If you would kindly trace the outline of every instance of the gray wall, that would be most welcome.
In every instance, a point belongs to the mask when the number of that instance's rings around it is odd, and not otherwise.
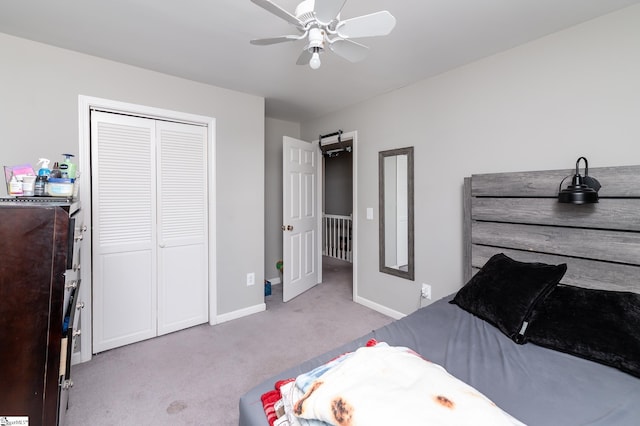
[[[311,138],[327,129],[358,131],[359,148],[357,169],[359,226],[358,231],[357,297],[397,313],[409,313],[420,306],[420,283],[430,283],[436,299],[456,291],[462,284],[462,178],[474,173],[552,169],[573,168],[578,156],[587,156],[591,167],[640,164],[640,24],[640,5],[628,8],[389,93],[321,118],[302,123],[302,138]],[[372,207],[377,213],[377,151],[405,146],[415,146],[415,231],[416,279],[412,282],[378,272],[378,214],[373,221],[366,220],[366,207]]]
[[[282,259],[283,242],[281,229],[283,216],[283,198],[282,194],[283,184],[283,136],[287,136],[300,139],[300,124],[266,117],[265,123],[265,174],[264,179],[265,201],[265,241],[264,245],[265,259],[264,271],[265,279],[280,279],[279,274],[275,266],[277,261]]]
[[[63,152],[79,153],[78,120],[78,94],[208,116],[216,117],[217,233],[217,310],[218,315],[257,307],[264,302],[262,285],[246,286],[246,272],[256,272],[256,283],[261,283],[264,266],[264,98],[189,81],[5,35],[0,33],[0,99],[0,118],[1,164],[6,165],[30,163],[34,166],[39,156],[57,160]],[[2,186],[2,195],[6,195],[6,188]]]
[[[353,169],[352,164],[353,154],[345,151],[340,153],[337,157],[325,158],[324,162],[325,166],[324,171],[324,212],[328,214],[343,215],[350,215],[352,211],[353,188],[352,183],[353,176],[352,173]]]

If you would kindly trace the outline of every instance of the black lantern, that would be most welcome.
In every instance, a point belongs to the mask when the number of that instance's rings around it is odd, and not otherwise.
[[[565,177],[559,185],[558,202],[563,203],[581,204],[598,203],[598,192],[601,187],[600,183],[595,178],[588,176],[588,160],[584,157],[580,157],[576,162],[576,172],[572,179],[572,183],[564,189],[561,189],[563,183],[569,176]],[[585,169],[585,173],[584,177],[579,174],[579,166],[580,160],[584,160]]]

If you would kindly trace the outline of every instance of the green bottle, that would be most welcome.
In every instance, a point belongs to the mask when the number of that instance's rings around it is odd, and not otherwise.
[[[66,158],[65,159],[61,165],[60,163],[60,168],[63,173],[66,171],[67,177],[71,179],[75,179],[76,177],[76,165],[70,160],[75,156],[71,154],[64,154],[62,155]]]

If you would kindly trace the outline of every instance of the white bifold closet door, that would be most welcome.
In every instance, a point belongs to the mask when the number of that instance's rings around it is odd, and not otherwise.
[[[94,111],[91,117],[91,136],[93,255],[93,353],[103,351],[200,324],[208,321],[207,127]]]

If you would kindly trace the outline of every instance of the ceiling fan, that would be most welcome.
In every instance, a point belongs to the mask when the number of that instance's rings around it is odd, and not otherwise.
[[[318,69],[321,64],[319,55],[327,48],[339,56],[352,62],[362,61],[368,54],[369,47],[352,40],[354,38],[380,36],[389,34],[395,26],[396,18],[387,11],[382,11],[349,19],[341,20],[340,13],[347,0],[303,0],[296,8],[293,15],[269,0],[251,0],[252,2],[295,26],[300,34],[250,40],[250,43],[256,45],[268,45],[305,39],[307,42],[296,63],[300,65],[309,64],[312,69]]]

